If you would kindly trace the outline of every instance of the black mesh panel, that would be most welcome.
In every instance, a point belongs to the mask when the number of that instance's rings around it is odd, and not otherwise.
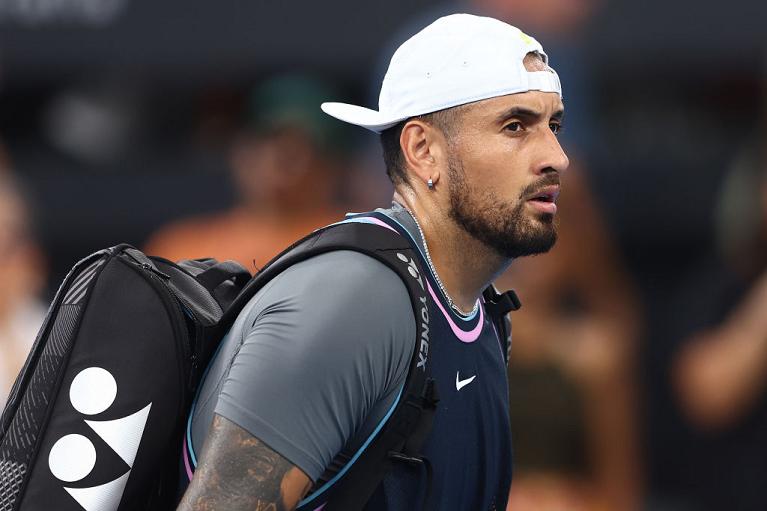
[[[25,465],[8,460],[0,460],[0,511],[12,511],[15,502],[19,494],[26,470]]]
[[[49,402],[55,397],[56,383],[61,366],[73,340],[73,334],[78,322],[81,309],[81,305],[61,305],[36,368],[29,384],[0,447],[0,511],[11,510],[19,494],[22,479],[27,469],[44,420]]]

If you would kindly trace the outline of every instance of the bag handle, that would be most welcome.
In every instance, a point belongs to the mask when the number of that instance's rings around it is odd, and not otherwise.
[[[201,284],[212,294],[222,284],[227,281],[232,280],[238,289],[245,285],[252,277],[250,273],[245,268],[235,261],[222,261],[208,268],[196,276],[197,281]]]

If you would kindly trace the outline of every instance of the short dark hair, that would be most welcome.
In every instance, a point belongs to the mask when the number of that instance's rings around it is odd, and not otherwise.
[[[410,184],[405,168],[403,155],[400,145],[400,137],[405,124],[413,119],[418,119],[439,129],[448,140],[453,136],[462,106],[457,106],[435,112],[409,118],[383,131],[380,137],[387,174],[394,185]]]

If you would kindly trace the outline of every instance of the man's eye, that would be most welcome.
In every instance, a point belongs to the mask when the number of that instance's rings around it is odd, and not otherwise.
[[[554,134],[556,135],[560,134],[563,128],[561,123],[558,123],[554,122],[549,124],[549,127]]]
[[[512,122],[505,127],[506,130],[514,132],[518,132],[521,131],[523,127],[521,122],[515,121],[516,122]]]

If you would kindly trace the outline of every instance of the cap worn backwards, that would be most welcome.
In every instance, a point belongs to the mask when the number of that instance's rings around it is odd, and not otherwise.
[[[465,14],[454,14],[440,18],[403,43],[394,53],[381,87],[378,111],[345,103],[322,103],[322,110],[337,119],[360,126],[378,133],[408,118],[484,99],[534,90],[562,94],[558,75],[550,67],[544,71],[527,71],[523,61],[528,53],[538,53],[547,65],[548,58],[541,45],[534,39],[515,27],[495,19]]]

